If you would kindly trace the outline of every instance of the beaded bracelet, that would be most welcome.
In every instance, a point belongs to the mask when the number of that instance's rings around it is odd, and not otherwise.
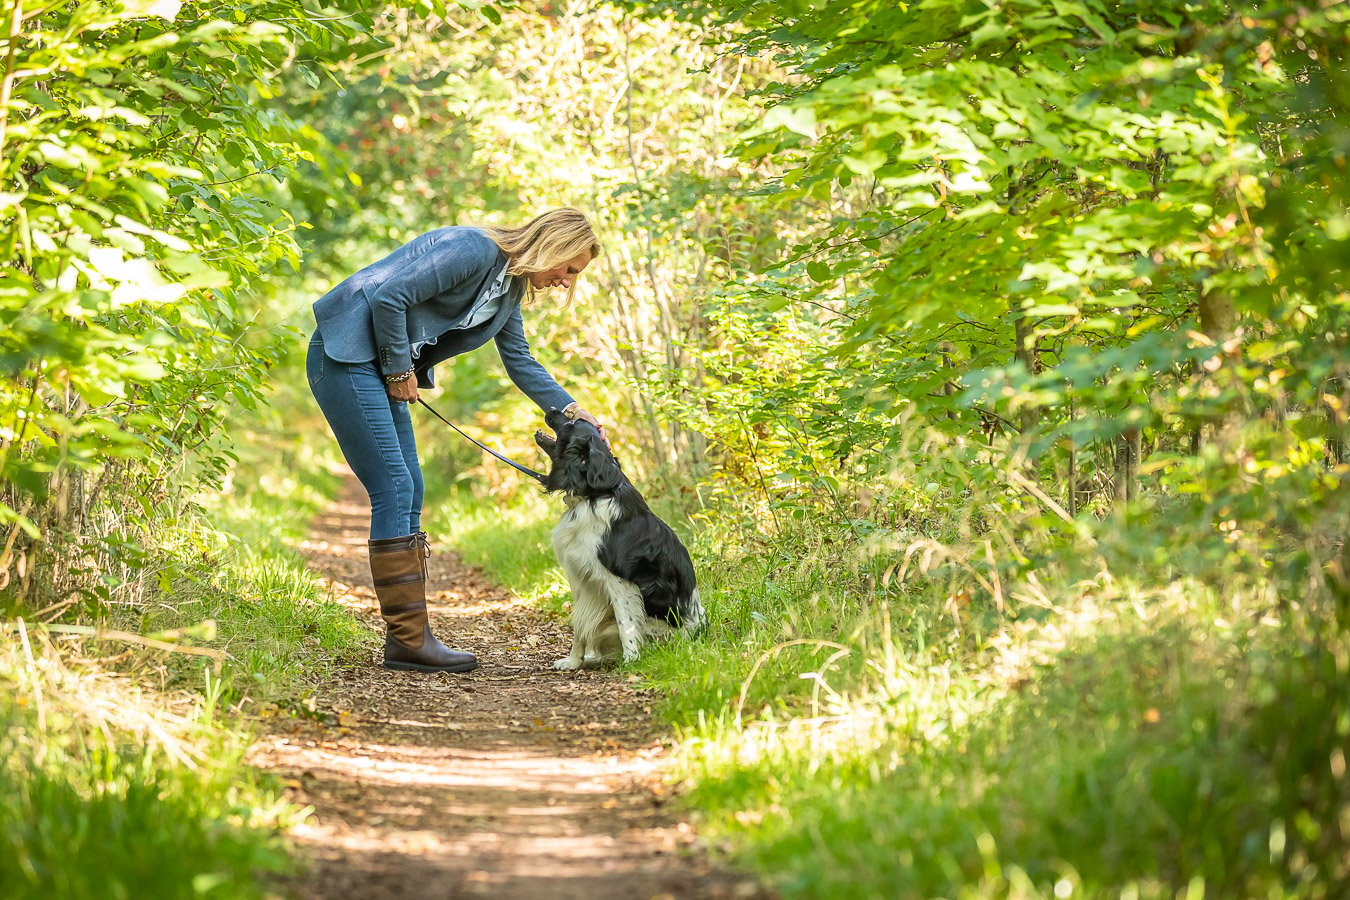
[[[405,381],[412,377],[415,373],[415,368],[411,368],[403,372],[391,375],[384,376],[385,383],[389,384],[400,383]]]

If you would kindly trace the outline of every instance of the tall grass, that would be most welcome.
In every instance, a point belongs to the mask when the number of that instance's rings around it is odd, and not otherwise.
[[[275,405],[238,419],[238,462],[219,489],[162,511],[153,528],[136,538],[143,552],[133,580],[119,584],[97,615],[78,605],[84,624],[192,644],[223,654],[218,663],[129,641],[52,635],[30,624],[0,634],[0,893],[4,897],[267,897],[269,875],[293,868],[283,833],[305,815],[242,760],[253,730],[245,714],[261,700],[292,708],[339,665],[365,657],[376,638],[339,604],[322,594],[295,547],[339,483],[329,442],[311,440],[324,426],[303,396],[294,364],[281,371]]]
[[[923,531],[891,531],[821,516],[799,520],[767,542],[732,514],[701,513],[698,521],[663,511],[693,551],[711,624],[702,638],[652,645],[630,669],[666,696],[661,710],[678,736],[677,773],[706,833],[789,895],[811,897],[1333,897],[1349,879],[1350,644],[1269,582],[1206,582],[1173,572],[1124,566],[1108,547],[1068,542],[1058,555],[1035,550],[1036,522],[1004,523],[977,531],[939,496],[925,512]],[[488,497],[461,490],[442,507],[447,536],[469,559],[551,601],[566,597],[566,585],[548,553],[546,533],[560,511],[529,492]],[[1033,537],[1022,547],[996,543],[1015,528]],[[1005,566],[1002,556],[1016,553],[1024,563]]]
[[[1266,619],[1199,585],[1179,583],[1160,591],[1081,596],[1049,620],[1010,630],[976,654],[917,645],[901,635],[886,643],[884,612],[870,624],[884,641],[870,640],[858,630],[835,637],[866,664],[862,674],[803,665],[795,676],[823,688],[808,710],[794,714],[784,697],[750,706],[755,715],[737,719],[735,701],[743,687],[691,652],[679,661],[690,673],[663,659],[655,681],[670,692],[692,681],[703,685],[704,713],[684,726],[683,773],[714,835],[731,840],[786,889],[807,896],[1046,896],[1057,894],[1168,896],[1193,884],[1216,896],[1328,896],[1347,876],[1342,818],[1348,808],[1343,759],[1350,728],[1350,663],[1344,648],[1318,642],[1285,621]],[[687,721],[689,700],[681,696],[670,707]]]
[[[22,898],[264,897],[259,876],[291,867],[279,834],[301,814],[241,766],[247,735],[220,718],[219,694],[212,686],[202,695],[151,696],[128,677],[109,674],[94,661],[81,661],[34,631],[0,643],[0,889],[0,896]]]

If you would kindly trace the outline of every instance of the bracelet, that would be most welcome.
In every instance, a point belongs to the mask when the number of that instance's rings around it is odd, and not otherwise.
[[[384,383],[389,384],[400,383],[405,381],[412,377],[415,373],[415,368],[410,368],[403,372],[391,375],[384,376]]]
[[[561,411],[565,417],[570,420],[576,420],[578,411],[580,409],[579,404],[574,401]]]

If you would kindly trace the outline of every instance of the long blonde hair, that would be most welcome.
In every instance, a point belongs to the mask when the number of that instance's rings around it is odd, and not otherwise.
[[[590,222],[581,211],[569,206],[546,211],[520,227],[483,226],[483,230],[509,258],[507,273],[514,276],[524,276],[554,268],[586,251],[592,259],[600,255],[601,247]],[[527,288],[532,295],[533,289],[527,280]],[[567,296],[573,294],[570,287]]]

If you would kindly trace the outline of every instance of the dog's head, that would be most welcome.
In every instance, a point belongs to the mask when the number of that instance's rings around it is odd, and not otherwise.
[[[535,436],[536,442],[550,458],[551,466],[545,484],[546,491],[563,493],[581,499],[590,499],[614,493],[624,481],[622,471],[596,427],[587,422],[569,419],[556,409],[549,409],[544,421],[555,432],[552,437],[539,430]]]

